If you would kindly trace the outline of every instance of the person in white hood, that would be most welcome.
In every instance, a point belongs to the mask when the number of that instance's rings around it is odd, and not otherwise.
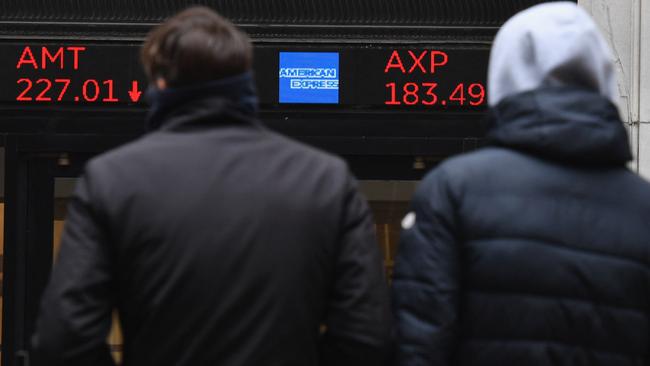
[[[403,226],[393,285],[393,300],[397,340],[396,365],[414,366],[479,365],[517,366],[556,365],[650,365],[650,185],[625,167],[631,157],[628,138],[616,108],[616,81],[612,53],[591,18],[573,2],[554,2],[535,6],[516,15],[503,26],[494,42],[488,76],[489,101],[487,147],[446,161],[429,173],[417,191]]]
[[[539,5],[524,11],[513,17],[502,27],[493,44],[489,68],[488,100],[489,106],[495,106],[505,98],[511,95],[548,86],[576,86],[595,91],[613,102],[617,98],[615,72],[613,56],[607,44],[589,15],[573,2],[558,2]]]

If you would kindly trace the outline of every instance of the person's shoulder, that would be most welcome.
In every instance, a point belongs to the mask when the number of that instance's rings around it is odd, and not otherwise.
[[[161,142],[161,134],[154,132],[139,137],[127,143],[107,151],[90,159],[85,166],[85,175],[99,177],[103,180],[110,181],[122,179],[132,174],[134,170],[140,170],[148,166],[148,163],[153,159],[157,159],[157,146],[164,145],[164,141]]]
[[[340,157],[331,153],[284,135],[268,130],[265,131],[268,140],[269,139],[280,146],[288,153],[293,155],[298,159],[300,159],[306,163],[312,164],[316,167],[319,166],[324,168],[342,171],[348,171],[347,163]]]
[[[497,147],[485,147],[473,151],[453,156],[443,161],[426,174],[418,186],[414,197],[416,201],[446,200],[459,201],[468,194],[474,194],[478,192],[487,192],[500,189],[503,181],[509,179],[510,174],[531,163],[527,157],[508,149]]]
[[[483,175],[493,172],[503,166],[525,160],[521,155],[507,149],[496,147],[486,147],[474,151],[453,156],[443,161],[429,172],[427,174],[423,180],[423,184],[429,184],[439,181],[444,181],[451,184],[457,184],[468,179],[478,179]]]
[[[511,149],[493,146],[485,147],[469,152],[451,157],[441,164],[448,170],[462,172],[468,169],[477,170],[475,169],[481,170],[494,169],[494,161],[502,161],[510,163],[529,161],[530,157]]]
[[[635,204],[643,206],[647,211],[647,213],[650,213],[650,181],[630,169],[625,168],[621,174],[624,176],[624,182],[620,185],[623,192],[635,202]]]

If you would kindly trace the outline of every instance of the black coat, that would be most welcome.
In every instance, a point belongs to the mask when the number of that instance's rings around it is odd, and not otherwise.
[[[412,366],[477,365],[503,366],[596,365],[649,365],[650,359],[650,185],[624,166],[630,155],[626,133],[614,105],[598,95],[574,89],[552,88],[525,93],[506,99],[491,111],[490,147],[448,160],[428,175],[417,192],[412,205],[413,214],[406,218],[395,269],[394,298],[399,344],[397,364]]]
[[[389,333],[388,293],[370,211],[344,161],[270,132],[228,100],[217,96],[182,102],[163,113],[161,129],[127,145],[90,161],[71,201],[62,241],[62,248],[43,301],[33,345],[35,355],[46,365],[112,365],[105,341],[111,320],[111,310],[117,307],[124,331],[124,365],[224,365],[376,365],[384,360]]]

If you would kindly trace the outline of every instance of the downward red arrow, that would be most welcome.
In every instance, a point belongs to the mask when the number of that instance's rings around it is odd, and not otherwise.
[[[128,92],[131,99],[134,103],[139,101],[140,98],[142,93],[139,89],[138,85],[138,81],[132,81],[132,90]]]

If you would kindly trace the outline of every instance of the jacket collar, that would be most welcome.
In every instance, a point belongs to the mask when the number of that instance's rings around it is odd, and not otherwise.
[[[222,79],[186,86],[161,90],[151,87],[147,92],[147,98],[151,106],[147,119],[147,130],[166,129],[172,129],[188,123],[196,123],[209,117],[220,116],[236,120],[251,120],[257,115],[258,103],[253,77],[251,71],[242,74]]]
[[[566,87],[547,87],[514,95],[505,99],[489,111],[487,121],[489,130],[487,135],[489,144],[508,147],[526,152],[541,157],[564,162],[591,165],[621,165],[632,159],[627,133],[620,119],[616,106],[603,96],[585,89]]]

